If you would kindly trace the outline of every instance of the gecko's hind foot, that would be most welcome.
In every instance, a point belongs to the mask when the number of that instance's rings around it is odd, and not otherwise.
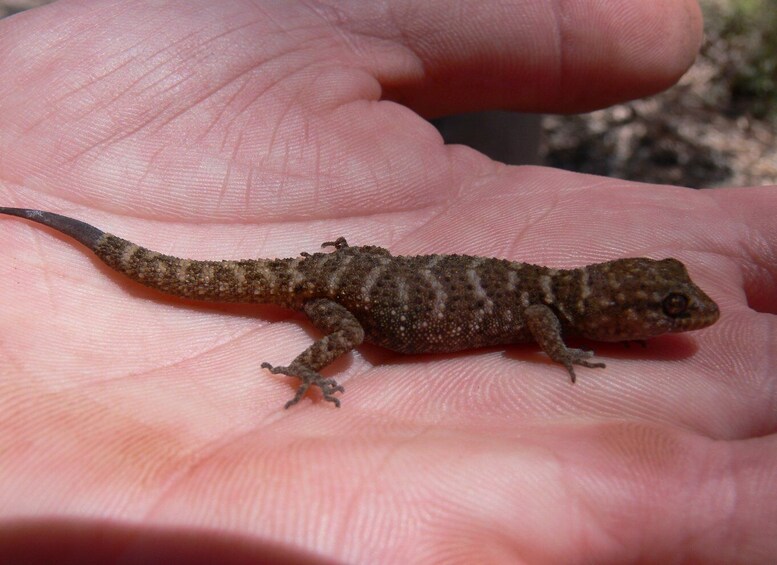
[[[311,386],[318,386],[322,393],[324,400],[334,403],[336,407],[340,408],[340,400],[333,396],[337,392],[344,393],[344,388],[331,378],[326,378],[308,367],[291,365],[287,367],[281,366],[274,367],[270,364],[264,361],[260,366],[269,370],[274,374],[281,374],[300,379],[301,383],[294,397],[285,404],[285,410],[296,404],[302,399]]]
[[[604,368],[607,366],[602,362],[593,362],[588,360],[594,355],[593,351],[581,349],[567,348],[565,358],[561,361],[565,366],[570,376],[572,384],[576,382],[576,376],[574,370],[573,365],[578,365],[590,368]]]

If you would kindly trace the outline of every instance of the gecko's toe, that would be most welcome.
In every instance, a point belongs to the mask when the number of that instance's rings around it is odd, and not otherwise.
[[[325,400],[334,403],[336,407],[340,408],[340,400],[336,398],[332,395],[337,392],[344,393],[344,388],[333,379],[324,379],[316,383],[319,387]]]
[[[336,407],[340,408],[340,400],[333,396],[336,392],[344,393],[344,388],[331,378],[324,378],[317,374],[316,375],[316,379],[310,383],[317,386],[318,386],[322,393],[324,400],[334,403]]]
[[[334,403],[335,407],[339,408],[340,406],[340,401],[336,397],[332,396],[329,394],[324,393],[323,396],[324,400]]]
[[[298,403],[304,396],[309,388],[310,384],[305,382],[303,382],[298,388],[295,396],[284,405],[284,409],[288,409],[292,406]]]
[[[604,368],[607,366],[602,362],[594,362],[587,360],[594,356],[594,352],[592,350],[574,349],[569,349],[572,356],[571,362],[575,364],[589,368]]]
[[[594,355],[594,351],[589,350],[568,348],[566,352],[566,359],[562,360],[569,374],[573,385],[576,381],[576,376],[574,370],[573,365],[583,366],[589,368],[605,368],[605,363],[601,362],[593,362],[588,360]]]
[[[571,362],[569,363],[565,363],[565,367],[570,375],[570,379],[572,384],[575,384],[576,380],[576,375],[572,364]]]
[[[606,364],[602,362],[592,362],[584,360],[579,361],[575,363],[577,364],[588,368],[605,368]]]
[[[349,247],[345,238],[341,236],[334,241],[329,241],[322,243],[321,248],[331,247],[335,247],[336,250],[343,249]]]

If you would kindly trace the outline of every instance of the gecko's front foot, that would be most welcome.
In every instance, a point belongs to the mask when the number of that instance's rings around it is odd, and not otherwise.
[[[563,363],[570,375],[572,384],[576,382],[576,377],[573,366],[574,364],[590,368],[605,368],[605,363],[601,362],[592,362],[588,360],[594,355],[594,351],[574,348],[566,348],[562,357],[554,360]]]
[[[340,408],[340,401],[332,395],[337,392],[344,393],[344,388],[331,378],[326,378],[308,367],[293,364],[287,367],[281,366],[274,367],[270,364],[264,361],[260,366],[269,370],[274,374],[282,374],[300,379],[301,383],[293,399],[292,399],[285,404],[285,410],[299,402],[304,396],[311,386],[318,386],[322,393],[324,400],[334,403],[336,407]]]

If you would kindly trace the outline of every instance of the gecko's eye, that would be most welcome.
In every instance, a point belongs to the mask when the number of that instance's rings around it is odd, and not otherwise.
[[[685,295],[677,293],[670,293],[663,301],[662,306],[665,314],[673,318],[680,317],[687,313],[688,304],[688,300]]]

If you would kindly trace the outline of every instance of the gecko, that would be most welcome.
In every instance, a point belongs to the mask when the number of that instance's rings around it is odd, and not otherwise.
[[[684,264],[676,259],[623,258],[572,269],[558,269],[504,259],[454,254],[438,254],[414,256],[392,255],[387,249],[376,246],[350,246],[343,237],[322,244],[322,248],[333,248],[332,252],[302,253],[296,258],[209,261],[185,259],[158,253],[73,218],[50,212],[19,208],[0,207],[0,214],[16,216],[42,224],[78,241],[114,270],[143,285],[174,296],[205,301],[272,304],[302,312],[323,335],[286,366],[260,365],[272,373],[300,379],[295,396],[284,405],[287,409],[301,401],[311,387],[319,387],[324,400],[340,406],[336,393],[345,392],[335,379],[322,376],[320,370],[365,341],[405,354],[444,353],[490,346],[535,342],[551,360],[564,366],[573,384],[576,379],[574,367],[605,368],[605,363],[591,361],[591,350],[566,347],[563,336],[578,336],[595,341],[641,341],[666,333],[699,330],[718,321],[720,308],[691,279]]]

